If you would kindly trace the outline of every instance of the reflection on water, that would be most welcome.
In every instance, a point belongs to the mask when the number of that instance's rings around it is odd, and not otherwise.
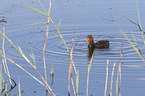
[[[89,93],[94,95],[103,96],[105,78],[106,60],[109,59],[109,70],[112,70],[112,66],[114,62],[118,63],[119,60],[122,41],[124,41],[124,47],[122,61],[123,65],[144,65],[140,58],[119,31],[117,27],[121,27],[125,33],[134,45],[136,45],[133,39],[131,33],[135,34],[136,38],[142,38],[141,34],[137,31],[140,31],[120,15],[121,14],[131,18],[131,20],[137,21],[136,6],[136,0],[104,0],[98,1],[94,0],[85,2],[84,0],[66,0],[53,0],[52,2],[53,6],[53,10],[51,12],[51,16],[55,23],[59,23],[60,18],[61,22],[60,31],[70,51],[71,45],[71,39],[73,35],[74,31],[74,26],[77,25],[78,29],[74,38],[74,44],[73,59],[77,69],[79,70],[80,81],[79,88],[79,93],[85,93],[86,87],[86,80],[88,64],[88,58],[89,60],[94,52],[94,57],[90,73]],[[17,0],[13,0],[14,4],[0,9],[2,9],[0,13],[6,17],[7,22],[2,24],[6,26],[6,34],[18,47],[19,45],[28,58],[32,48],[36,58],[36,65],[41,74],[43,73],[42,52],[45,36],[46,25],[23,26],[21,25],[30,24],[36,22],[45,21],[45,17],[32,10],[21,5]],[[52,89],[57,93],[57,96],[65,96],[67,93],[67,82],[69,59],[70,59],[66,49],[61,39],[51,33],[57,32],[54,27],[51,23],[50,26],[50,30],[47,43],[46,50],[46,59],[48,75],[52,64],[55,70],[55,77],[52,73],[48,81],[52,85]],[[137,96],[135,95],[143,96],[145,93],[144,88],[145,82],[137,79],[139,78],[143,78],[145,70],[144,69],[125,67],[127,66],[122,66],[122,96]],[[9,65],[11,75],[16,81],[18,76],[21,76],[21,80],[24,93],[23,96],[34,96],[31,90],[37,90],[37,96],[42,96],[42,94],[46,92],[43,91],[43,86],[40,85],[19,69],[14,65],[10,63]],[[106,39],[110,41],[110,49],[88,49],[87,44],[89,43],[85,41],[87,34],[91,34],[98,40]],[[5,47],[7,51],[7,56],[13,59],[31,72],[31,73],[36,74],[34,70],[30,67],[16,51],[8,42],[5,42]],[[35,0],[33,4],[30,0],[30,2],[25,2],[29,5],[35,6],[37,9],[41,9],[39,4]],[[145,49],[143,44],[140,40],[138,42],[144,55]],[[42,0],[44,7],[48,8],[48,4],[47,0]],[[139,4],[143,12],[145,8]],[[140,16],[145,16],[144,13]],[[142,18],[142,21],[145,21],[144,18]],[[109,75],[112,73],[109,71]],[[115,71],[117,71],[117,67]],[[41,80],[41,78],[37,77]]]
[[[51,66],[51,70],[50,74],[51,78],[51,87],[53,85],[54,81],[54,69],[52,64]]]
[[[89,60],[90,61],[95,49],[96,48],[88,48],[88,51],[87,56]]]

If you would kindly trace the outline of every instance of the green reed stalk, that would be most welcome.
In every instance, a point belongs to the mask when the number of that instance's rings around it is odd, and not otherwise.
[[[33,52],[32,50],[32,54],[29,54],[32,59],[33,59],[34,65],[36,68],[36,64],[35,57]]]
[[[55,35],[61,39],[62,39],[63,42],[66,48],[68,53],[70,54],[69,50],[66,44],[64,39],[61,34],[59,30],[61,22],[61,19],[57,28],[51,17],[47,14],[35,8],[23,3],[20,4],[22,4],[40,13],[48,17],[49,17],[50,20],[52,24],[53,24],[57,31],[59,35],[58,35],[54,33],[54,35]],[[74,63],[73,61],[73,66],[76,74],[77,74],[75,66],[74,67]],[[43,6],[43,8],[44,8],[44,7]],[[40,22],[39,21],[39,23],[40,23]],[[77,28],[76,27],[76,29],[77,29]]]
[[[24,71],[33,78],[37,81],[42,85],[45,87],[45,85],[39,80],[34,76],[31,74],[26,70],[18,64],[14,62],[14,61],[9,58],[5,57],[2,55],[2,51],[0,49],[0,55],[4,58],[5,58],[11,62]],[[54,92],[53,92],[51,88],[47,83],[39,72],[35,67],[33,67],[39,75],[46,85],[47,86],[46,89],[48,88],[52,93],[54,96],[56,96]]]
[[[124,17],[129,21],[137,26],[139,27],[137,28],[139,28],[142,35],[144,45],[145,45],[144,34],[143,30],[142,29],[140,16],[139,12],[138,3],[136,0],[137,10],[137,12],[138,16],[139,24],[134,22],[128,18],[124,16],[122,17]]]
[[[61,34],[59,30],[59,28],[57,28],[55,24],[49,15],[35,8],[23,3],[20,4],[22,4],[40,13],[48,17],[49,17],[50,20],[52,24],[53,24],[57,31],[59,35],[60,39],[62,39],[63,42],[69,54],[69,50]],[[60,23],[59,22],[59,24],[60,24]]]
[[[40,0],[38,0],[39,3],[45,12],[46,14],[47,12]],[[51,2],[51,1],[50,0],[50,2]]]
[[[132,36],[133,37],[135,42],[136,42],[137,48],[141,56],[143,57],[140,49],[137,42],[135,37],[133,33]]]
[[[0,52],[2,54],[0,54],[3,58],[7,58],[6,59],[14,64],[25,72],[32,77],[37,81],[44,86],[44,84],[39,80],[31,74],[18,64],[16,63],[11,59],[3,56],[1,49]]]
[[[18,90],[19,96],[21,96],[21,92],[20,83],[20,78],[18,78]]]
[[[137,10],[139,22],[138,26],[141,32],[144,44],[145,44],[144,35],[141,24],[140,16],[139,12],[138,3],[136,0]]]
[[[4,91],[6,92],[5,95],[6,96],[7,96],[7,87],[8,83],[6,81],[4,84]]]
[[[40,73],[36,68],[30,61],[24,54],[19,46],[18,49],[13,43],[11,40],[0,31],[0,33],[4,36],[5,36],[5,37],[14,47],[22,56],[29,64],[33,67],[42,79],[45,83],[54,96],[55,96],[55,94],[47,83],[44,79]],[[5,58],[4,55],[3,57]],[[2,54],[1,55],[2,57]],[[10,59],[9,58],[9,60],[10,60]]]
[[[144,62],[144,59],[142,55],[132,43],[129,39],[124,33],[121,28],[120,31],[124,36],[128,42],[129,42],[132,47],[140,57]]]
[[[93,53],[91,58],[90,63],[88,67],[88,71],[87,78],[87,87],[86,92],[86,96],[88,96],[88,91],[89,79],[89,75],[92,63],[94,55],[94,53]]]

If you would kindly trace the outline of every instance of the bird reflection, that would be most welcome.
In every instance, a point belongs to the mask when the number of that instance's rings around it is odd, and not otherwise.
[[[100,49],[108,49],[110,44],[109,45],[109,41],[107,40],[100,40],[95,43],[94,41],[94,37],[92,35],[88,35],[86,39],[86,41],[89,41],[88,48],[89,49],[88,52],[87,56],[89,59],[89,61],[92,56],[94,52],[95,48]]]
[[[88,51],[87,56],[89,60],[90,60],[93,54],[95,49],[93,48],[88,48]]]

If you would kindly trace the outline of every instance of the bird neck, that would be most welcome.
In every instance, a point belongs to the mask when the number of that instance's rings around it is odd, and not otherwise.
[[[90,42],[89,40],[89,44],[88,47],[90,48],[94,48],[95,44],[94,46],[94,40],[93,38]]]
[[[94,38],[91,38],[93,39],[89,41],[89,45],[94,45]]]

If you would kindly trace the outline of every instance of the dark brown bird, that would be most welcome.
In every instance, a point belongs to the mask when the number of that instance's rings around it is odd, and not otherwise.
[[[109,41],[107,40],[100,40],[95,43],[94,41],[94,37],[92,35],[88,35],[86,39],[86,41],[89,41],[88,48],[91,49],[97,48],[100,49],[109,48]]]

